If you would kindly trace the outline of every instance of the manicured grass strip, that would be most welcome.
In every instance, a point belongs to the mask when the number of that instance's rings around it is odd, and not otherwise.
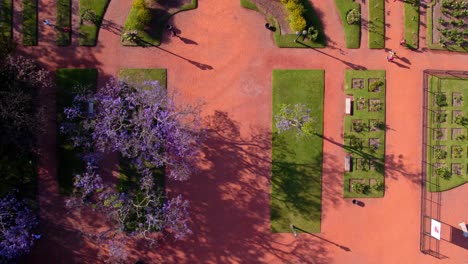
[[[240,0],[241,6],[245,8],[257,11],[259,11],[258,6],[257,8],[256,4],[249,0]]]
[[[37,24],[37,0],[22,0],[23,8],[22,18],[23,20],[22,24],[23,28],[22,29],[23,37],[22,44],[26,46],[30,46],[37,45],[37,31],[38,33]]]
[[[375,190],[372,188],[371,179],[384,183],[385,142],[385,77],[385,71],[379,70],[362,71],[350,70],[345,71],[345,95],[353,97],[353,108],[352,115],[346,115],[344,122],[344,148],[347,153],[352,156],[352,168],[350,172],[345,172],[344,177],[344,197],[382,197],[384,194],[384,190]],[[351,180],[360,181],[371,188],[369,194],[361,194],[350,190]],[[384,83],[380,87],[379,91],[371,92],[369,88],[369,79],[378,79]],[[370,99],[375,100],[380,99],[381,111],[370,111]],[[353,128],[352,123],[360,120],[364,125],[362,131],[358,132]],[[371,120],[377,120],[382,122],[381,129],[370,129]],[[379,149],[373,150],[370,145],[370,139],[379,139]],[[362,82],[361,88],[352,88],[353,79],[357,80],[361,78]],[[350,143],[353,137],[362,140],[362,146],[358,147]],[[363,109],[358,110],[359,105],[364,105]]]
[[[337,6],[340,13],[342,24],[344,28],[346,45],[347,48],[360,48],[361,27],[360,23],[358,24],[348,24],[346,18],[349,11],[353,9],[357,9],[360,13],[361,8],[360,4],[351,0],[334,0]]]
[[[375,49],[384,48],[385,46],[385,4],[384,0],[369,0],[369,19],[368,23],[369,39],[369,48]]]
[[[127,80],[128,82],[141,83],[148,81],[158,81],[162,87],[166,88],[167,76],[167,69],[121,69],[119,72],[119,78]],[[117,186],[119,191],[125,191],[132,188],[137,188],[139,182],[140,176],[137,171],[137,169],[133,166],[129,160],[119,156],[119,166],[118,164],[119,180]],[[155,188],[158,188],[164,190],[165,182],[165,168],[154,168],[152,169],[154,176],[155,184]]]
[[[460,140],[452,137],[452,129],[462,129],[462,133],[466,138],[467,134],[467,127],[453,122],[454,118],[454,111],[462,111],[464,117],[468,117],[468,78],[464,79],[445,77],[429,76],[428,99],[427,105],[428,107],[427,122],[428,126],[427,137],[428,143],[426,148],[427,158],[427,170],[428,190],[432,192],[441,191],[445,191],[462,185],[468,182],[468,157],[467,153],[468,143],[467,139]],[[446,178],[435,174],[435,164],[441,164],[447,167],[450,172],[451,176]],[[440,107],[435,104],[437,93],[445,93],[446,97],[447,106]],[[463,106],[453,106],[452,101],[453,93],[460,93],[463,98]],[[435,154],[435,146],[445,146],[446,157],[438,159]],[[435,129],[446,129],[446,139],[436,139]],[[460,146],[462,150],[461,158],[458,158],[452,155],[452,146]],[[451,168],[452,164],[461,164],[461,175],[455,175]],[[441,111],[446,114],[445,121],[440,123],[436,122],[436,114]]]
[[[77,92],[77,87],[85,87],[93,91],[96,90],[97,80],[98,73],[96,69],[58,69],[56,72],[56,80],[58,93],[57,96],[57,121],[58,131],[62,122],[66,119],[63,112],[64,108],[70,106]],[[65,136],[58,132],[57,153],[58,163],[58,181],[61,194],[70,194],[73,188],[73,177],[77,174],[82,173],[84,169],[84,165],[75,148],[70,143]]]
[[[406,46],[411,49],[417,49],[419,46],[419,0],[414,0],[414,3],[404,2],[404,10],[405,26],[404,31]]]
[[[1,36],[11,40],[12,37],[12,19],[13,11],[12,0],[1,0],[0,19],[0,32]]]
[[[127,41],[122,37],[123,45],[128,46],[159,46],[161,43],[162,34],[165,29],[165,26],[170,18],[180,12],[195,9],[197,6],[198,0],[192,0],[189,4],[181,6],[174,12],[168,13],[167,10],[155,9],[150,9],[151,13],[151,21],[146,25],[139,22],[138,17],[138,9],[132,6],[130,11],[125,22],[122,33],[130,31],[137,30],[138,32],[138,38],[136,42]]]
[[[132,82],[141,83],[145,82],[146,81],[158,81],[160,85],[164,88],[168,87],[167,86],[166,84],[167,80],[167,70],[162,68],[160,69],[155,68],[153,69],[121,69],[119,72],[119,76],[120,78],[124,78]]]
[[[320,232],[321,214],[322,153],[322,146],[323,120],[324,70],[274,70],[272,83],[273,91],[272,106],[273,110],[272,125],[273,129],[272,148],[272,179],[271,202],[271,232],[291,232],[290,223],[307,232]],[[293,105],[298,103],[305,104],[311,111],[313,118],[316,122],[316,135],[308,137],[298,137],[293,130],[278,135],[275,124],[275,116],[281,104],[289,104]]]
[[[93,10],[96,15],[96,19],[95,22],[81,20],[79,31],[79,44],[83,46],[96,46],[99,31],[105,12],[109,3],[109,0],[80,0],[80,16],[87,10]]]
[[[67,32],[66,33],[64,29],[67,27],[71,30],[71,0],[57,0],[56,22],[57,30],[56,29],[57,35],[57,40],[56,38],[57,45],[62,46],[66,46],[70,45],[71,39],[71,31]]]

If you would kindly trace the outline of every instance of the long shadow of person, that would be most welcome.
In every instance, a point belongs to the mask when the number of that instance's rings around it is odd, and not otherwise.
[[[198,45],[198,43],[190,39],[179,36],[177,36],[180,40],[186,44],[194,45]]]

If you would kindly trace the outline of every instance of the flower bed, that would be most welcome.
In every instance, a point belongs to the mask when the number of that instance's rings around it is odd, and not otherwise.
[[[468,113],[468,105],[465,101],[468,95],[468,79],[462,79],[451,76],[429,76],[428,82],[429,84],[427,98],[427,139],[428,141],[426,149],[427,155],[427,179],[432,184],[427,184],[429,191],[442,191],[450,189],[468,182],[467,165],[468,167],[468,142],[466,137],[467,131],[467,126],[466,117]]]
[[[345,74],[345,91],[348,97],[354,97],[354,108],[353,115],[345,116],[344,133],[345,140],[344,147],[347,154],[352,156],[352,170],[344,174],[344,197],[382,197],[384,194],[384,171],[385,149],[385,71],[360,71],[348,70]]]

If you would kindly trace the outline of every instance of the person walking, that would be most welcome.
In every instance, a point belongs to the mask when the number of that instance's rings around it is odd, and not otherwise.
[[[169,24],[168,25],[167,23],[166,28],[169,32],[170,30],[172,34],[172,37],[176,37],[177,35],[177,33],[173,26]]]
[[[43,23],[48,26],[50,26],[51,25],[49,20],[47,19],[42,21],[44,22]]]

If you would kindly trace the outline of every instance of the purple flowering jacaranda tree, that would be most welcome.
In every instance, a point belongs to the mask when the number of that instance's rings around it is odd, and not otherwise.
[[[0,198],[0,263],[12,263],[16,259],[24,254],[28,253],[34,242],[34,238],[31,232],[38,224],[36,216],[23,201],[19,199],[12,193]]]

